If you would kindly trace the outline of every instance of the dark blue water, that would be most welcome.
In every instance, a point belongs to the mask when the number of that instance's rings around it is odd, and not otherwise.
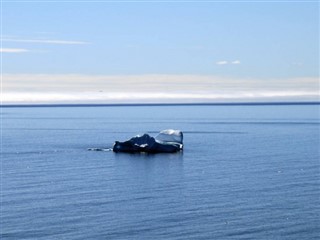
[[[182,106],[106,107],[2,108],[1,199],[1,239],[320,239],[320,221],[319,136],[320,132],[319,105],[298,106]],[[166,128],[181,129],[184,133],[185,152],[174,154],[116,154],[112,152],[102,152],[86,151],[91,147],[111,147],[115,140],[124,140],[136,134],[146,132],[153,133]]]

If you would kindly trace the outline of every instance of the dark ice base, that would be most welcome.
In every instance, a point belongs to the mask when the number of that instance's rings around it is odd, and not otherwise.
[[[155,138],[147,134],[145,134],[141,136],[136,136],[128,140],[123,142],[115,141],[115,143],[113,147],[113,151],[116,152],[137,153],[139,152],[152,153],[172,153],[180,151],[183,149],[183,144],[178,142],[162,141],[158,140]],[[182,138],[182,133],[180,133],[181,135],[181,140]]]

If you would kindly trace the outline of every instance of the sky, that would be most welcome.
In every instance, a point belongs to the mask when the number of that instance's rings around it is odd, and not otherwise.
[[[3,0],[1,6],[1,55],[2,103],[93,103],[184,102],[319,101],[319,1],[102,1],[45,1],[27,1]]]

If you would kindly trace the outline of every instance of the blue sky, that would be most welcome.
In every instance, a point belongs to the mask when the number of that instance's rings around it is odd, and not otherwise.
[[[172,94],[216,94],[223,92],[230,95],[239,91],[251,93],[266,91],[309,92],[308,98],[297,94],[296,99],[318,100],[319,90],[319,1],[283,2],[267,1],[243,2],[83,2],[72,1],[66,2],[43,2],[3,1],[2,6],[2,67],[4,92],[19,94],[61,91],[65,90],[71,96],[73,91],[93,94],[102,91],[106,94],[122,93],[121,88],[113,87],[120,82],[127,86],[126,92],[143,94],[142,86],[149,85],[145,91],[162,94],[175,85]],[[105,95],[94,101],[113,101]],[[57,84],[49,83],[48,79],[53,79]],[[276,96],[269,100],[280,100]],[[219,98],[213,97],[209,101],[214,101]],[[152,88],[154,80],[158,85]],[[217,84],[208,84],[209,80]],[[137,84],[131,79],[137,79]],[[156,101],[162,101],[160,96]],[[280,99],[294,99],[294,97]]]

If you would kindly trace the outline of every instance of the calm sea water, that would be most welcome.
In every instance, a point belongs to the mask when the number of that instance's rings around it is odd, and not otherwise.
[[[319,136],[320,132],[319,105],[297,106],[177,106],[101,107],[13,108],[4,108],[2,112],[1,195],[1,239],[319,239],[320,233]],[[181,129],[184,133],[184,153],[150,155],[87,151],[91,147],[110,148],[115,140],[124,140],[136,134],[147,132],[153,134],[166,128]]]

